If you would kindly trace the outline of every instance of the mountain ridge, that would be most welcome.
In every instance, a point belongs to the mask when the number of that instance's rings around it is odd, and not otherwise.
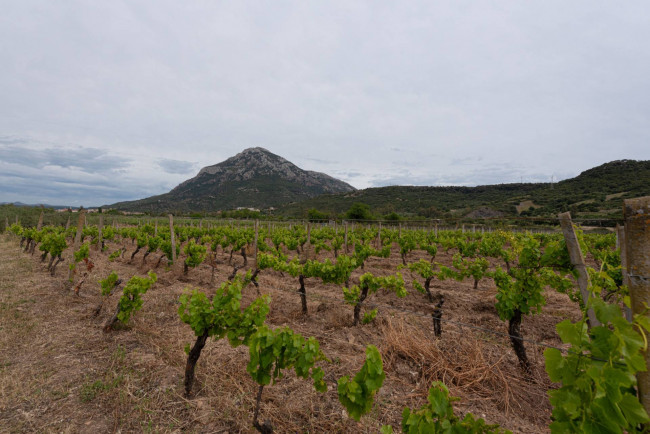
[[[336,193],[356,191],[354,187],[323,173],[303,170],[289,161],[261,147],[253,147],[244,150],[220,163],[203,167],[197,175],[181,183],[167,193],[135,201],[121,202],[108,206],[119,210],[134,211],[216,211],[242,207],[264,209],[273,208],[291,202],[307,199],[326,193]]]
[[[344,195],[325,195],[294,204],[287,204],[278,210],[281,214],[292,217],[305,217],[309,209],[316,209],[327,214],[334,215],[344,213],[355,202],[363,202],[370,206],[373,213],[380,215],[395,212],[405,215],[420,216],[433,218],[448,217],[464,217],[479,209],[495,215],[553,216],[560,212],[571,211],[575,215],[621,218],[622,208],[620,202],[613,200],[650,195],[650,160],[627,160],[611,161],[581,172],[578,176],[553,183],[521,183],[482,185],[473,187],[459,186],[400,186],[374,187],[360,190]]]
[[[619,218],[621,213],[620,199],[650,195],[650,161],[616,160],[583,171],[578,176],[553,183],[521,183],[468,186],[398,186],[376,187],[359,190],[326,174],[303,170],[287,160],[263,148],[258,147],[246,149],[220,163],[203,167],[196,176],[181,183],[168,193],[135,201],[117,203],[107,207],[125,211],[186,213],[201,212],[214,212],[243,208],[253,208],[288,217],[307,218],[311,210],[316,210],[322,215],[333,217],[342,215],[356,202],[367,203],[375,216],[397,213],[403,216],[438,218],[444,217],[551,216],[564,211],[603,218]]]

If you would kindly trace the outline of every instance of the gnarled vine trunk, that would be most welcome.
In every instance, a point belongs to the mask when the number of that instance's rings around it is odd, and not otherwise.
[[[241,255],[243,258],[243,267],[246,267],[248,262],[246,252],[246,248],[245,246],[241,248]]]
[[[253,426],[262,434],[273,434],[273,428],[269,420],[265,420],[263,424],[260,424],[258,420],[259,413],[262,394],[264,385],[260,385],[258,389],[256,400],[256,406],[254,412],[253,422]]]
[[[358,325],[360,318],[360,314],[363,301],[365,300],[368,294],[368,287],[364,286],[362,286],[360,295],[354,308],[354,326]]]
[[[185,371],[185,379],[184,383],[185,391],[185,395],[188,396],[191,394],[191,391],[195,377],[194,373],[196,364],[200,356],[201,352],[205,345],[208,337],[208,332],[207,330],[200,336],[198,336],[188,355]]]
[[[513,349],[519,360],[520,365],[526,374],[531,374],[531,366],[526,354],[522,334],[521,336],[520,327],[522,318],[522,314],[520,310],[516,309],[513,316],[509,321],[509,326],[508,331]]]
[[[434,329],[434,335],[437,337],[441,336],[441,319],[443,311],[442,310],[442,306],[444,302],[444,297],[441,296],[440,300],[435,306],[434,312],[432,314]]]
[[[307,304],[306,293],[305,282],[304,280],[305,278],[303,274],[299,275],[299,282],[300,286],[299,291],[301,299],[302,308],[302,312],[303,316],[308,314]]]
[[[424,288],[426,292],[429,302],[433,303],[433,297],[430,290],[430,284],[433,277],[430,277],[425,280]]]

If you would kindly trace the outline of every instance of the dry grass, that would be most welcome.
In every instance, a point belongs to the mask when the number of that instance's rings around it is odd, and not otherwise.
[[[498,408],[506,419],[514,416],[536,423],[543,423],[546,414],[550,413],[550,407],[544,396],[544,391],[532,386],[542,384],[546,381],[537,370],[532,379],[525,379],[519,373],[517,363],[508,352],[492,348],[482,340],[473,335],[472,331],[465,331],[463,339],[458,339],[459,333],[445,333],[441,339],[433,339],[420,328],[412,327],[402,318],[393,319],[389,318],[382,324],[382,354],[386,369],[395,372],[408,372],[417,383],[411,394],[418,397],[424,402],[432,381],[440,381],[446,384],[452,394],[461,398],[464,406],[477,409],[484,413],[489,408]]]
[[[183,396],[184,346],[195,339],[190,329],[177,318],[178,296],[188,287],[199,288],[211,294],[215,287],[209,287],[211,269],[206,265],[190,271],[186,278],[179,267],[155,269],[160,279],[146,295],[143,309],[135,314],[128,326],[105,335],[101,328],[114,310],[119,295],[110,296],[98,318],[91,314],[100,302],[98,280],[114,270],[122,277],[145,274],[156,261],[152,257],[142,266],[140,254],[128,265],[129,252],[122,261],[107,262],[108,254],[90,250],[96,267],[77,298],[68,288],[66,267],[60,267],[55,278],[50,278],[37,257],[20,253],[16,239],[0,238],[0,365],[0,432],[253,432],[251,421],[257,387],[245,370],[249,355],[246,347],[232,348],[224,341],[209,340],[198,363],[194,397],[188,400]],[[461,397],[456,409],[473,413],[518,432],[544,432],[549,420],[548,385],[541,360],[534,359],[534,380],[523,379],[505,339],[485,338],[451,326],[443,326],[443,339],[433,339],[429,318],[405,318],[383,310],[375,324],[351,328],[352,309],[345,304],[327,301],[341,298],[340,288],[307,281],[307,292],[324,298],[309,300],[310,316],[301,316],[296,279],[270,272],[260,275],[260,288],[274,299],[268,321],[271,326],[288,325],[301,334],[316,337],[332,363],[324,365],[329,389],[324,395],[314,391],[310,383],[289,373],[277,383],[264,389],[260,418],[271,420],[277,432],[377,432],[382,423],[398,427],[404,406],[418,407],[424,403],[432,380],[445,381],[453,395]],[[365,344],[376,344],[382,353],[387,376],[372,412],[358,424],[347,417],[336,396],[336,378],[356,373],[363,363]],[[478,292],[467,290],[472,285],[447,282],[436,290],[444,293],[449,309],[444,316],[461,320],[474,319],[476,323],[494,328],[501,325],[492,312],[484,308],[494,297],[491,289]],[[552,334],[552,325],[562,318],[549,314],[532,326],[524,324],[534,338]],[[393,255],[388,262],[370,259],[365,271],[381,273],[396,269],[400,255]],[[223,282],[232,271],[223,252],[216,274],[217,282]],[[402,308],[417,310],[423,304],[420,295],[414,294],[399,302]],[[395,303],[394,296],[378,293],[373,301],[386,305]],[[252,288],[244,293],[244,303],[252,301],[258,293]],[[566,300],[556,299],[558,306]]]

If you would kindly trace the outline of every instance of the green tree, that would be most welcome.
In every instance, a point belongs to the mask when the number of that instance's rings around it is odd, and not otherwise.
[[[330,216],[326,213],[318,210],[314,208],[312,208],[308,210],[307,214],[309,221],[319,221],[328,220]]]
[[[373,218],[369,205],[359,202],[355,202],[346,213],[345,218],[352,220],[372,220]]]

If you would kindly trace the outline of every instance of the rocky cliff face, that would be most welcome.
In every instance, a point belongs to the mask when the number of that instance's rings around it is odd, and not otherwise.
[[[205,167],[194,177],[182,183],[168,193],[136,201],[118,203],[110,206],[118,209],[137,211],[213,211],[245,207],[264,209],[315,197],[322,194],[350,192],[356,190],[352,186],[322,173],[303,170],[287,160],[260,147],[247,149],[236,155],[218,164]]]

